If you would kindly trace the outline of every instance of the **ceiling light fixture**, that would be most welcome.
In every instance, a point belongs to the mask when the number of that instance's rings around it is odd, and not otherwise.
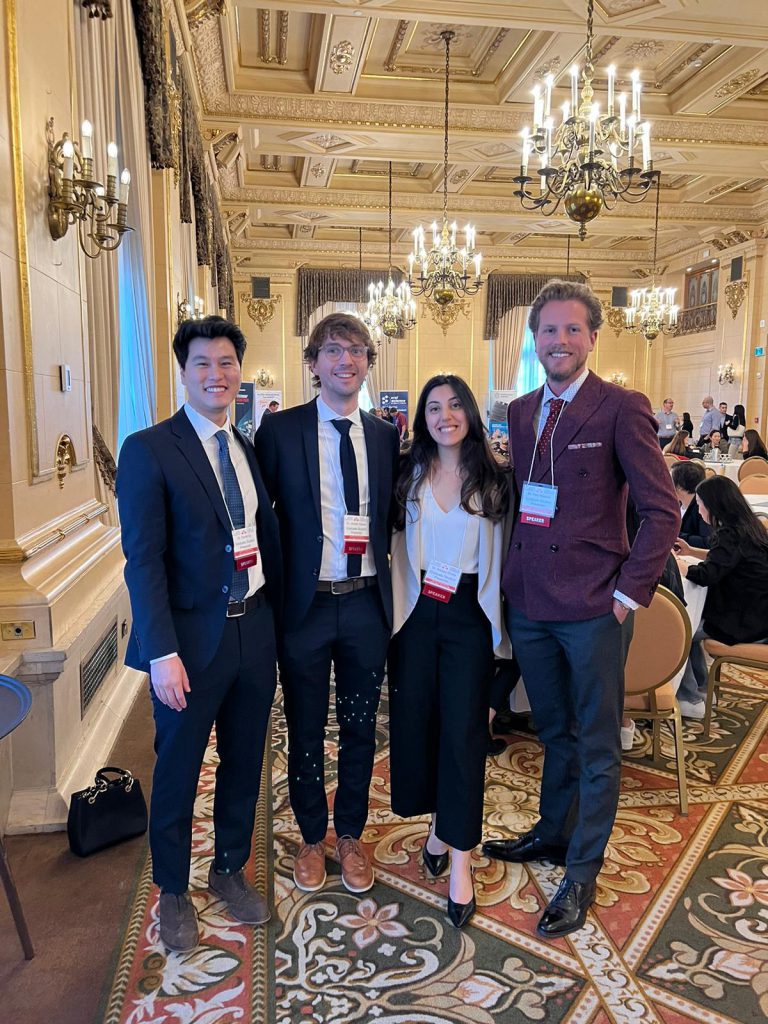
[[[389,340],[394,337],[400,336],[407,330],[413,329],[416,325],[416,302],[412,299],[409,284],[404,280],[395,288],[392,273],[392,161],[388,163],[388,281],[385,289],[382,281],[369,283],[369,301],[362,319],[374,334],[382,334]]]
[[[678,332],[678,306],[674,304],[676,289],[671,287],[664,288],[655,284],[655,278],[657,267],[657,249],[659,216],[660,174],[656,180],[656,199],[653,256],[653,262],[651,272],[651,287],[633,290],[631,294],[631,305],[626,310],[626,329],[632,333],[640,333],[650,343],[661,334],[673,336]]]
[[[519,186],[514,193],[525,210],[539,211],[548,216],[553,214],[562,202],[568,217],[579,225],[579,239],[586,238],[586,225],[619,199],[636,203],[644,199],[658,173],[653,169],[650,123],[641,121],[641,84],[639,71],[633,71],[631,105],[628,111],[626,94],[618,95],[618,115],[616,109],[616,69],[611,65],[607,70],[607,105],[605,114],[600,112],[600,104],[593,102],[593,0],[587,0],[587,35],[585,65],[581,73],[582,84],[579,92],[579,68],[574,64],[571,69],[571,100],[562,105],[562,121],[556,129],[551,114],[551,105],[554,76],[546,77],[544,95],[538,86],[534,90],[533,132],[524,128],[520,174],[513,179]],[[538,158],[539,166],[535,177],[528,173],[530,158]],[[635,154],[639,144],[642,156],[642,167],[635,164]]]
[[[464,230],[466,243],[462,249],[457,248],[457,226],[455,222],[449,225],[447,211],[450,49],[455,32],[447,30],[440,33],[446,49],[445,72],[443,195],[443,214],[442,229],[438,229],[437,222],[432,223],[432,249],[426,252],[424,227],[420,225],[413,230],[414,246],[413,251],[409,256],[408,284],[414,296],[425,295],[440,305],[448,305],[458,298],[476,294],[483,283],[481,275],[481,254],[475,251],[476,232],[472,225],[467,224]],[[419,274],[417,280],[413,278],[414,267],[418,268]],[[474,263],[474,274],[467,272]]]

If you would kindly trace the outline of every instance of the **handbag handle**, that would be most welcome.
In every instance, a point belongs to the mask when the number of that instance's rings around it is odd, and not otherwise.
[[[106,766],[96,772],[94,785],[92,789],[94,791],[94,796],[101,792],[105,792],[111,781],[118,781],[108,779],[108,773],[116,775],[120,781],[124,784],[126,792],[130,792],[133,786],[135,779],[130,771],[116,767]]]

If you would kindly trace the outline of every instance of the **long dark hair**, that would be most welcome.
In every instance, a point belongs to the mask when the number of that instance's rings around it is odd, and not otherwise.
[[[451,387],[467,416],[468,432],[461,445],[460,463],[463,479],[460,505],[467,513],[483,515],[493,521],[501,520],[507,511],[509,499],[508,473],[494,460],[474,395],[464,380],[454,374],[438,374],[429,379],[421,390],[413,420],[411,448],[403,457],[395,491],[399,511],[397,527],[401,530],[405,524],[405,512],[408,500],[420,480],[427,475],[432,464],[438,457],[438,446],[430,434],[426,422],[426,406],[429,395],[436,388],[445,385]],[[479,499],[480,509],[473,507],[472,500],[476,495]]]
[[[749,458],[755,456],[768,459],[768,451],[758,431],[750,428],[745,431],[744,438],[747,442],[747,449],[744,454],[744,458]]]
[[[728,528],[736,532],[740,544],[747,542],[768,550],[768,532],[759,520],[744,497],[736,483],[728,477],[719,475],[705,479],[696,488],[695,494],[705,506],[710,517],[713,531],[712,538],[713,542],[720,530]]]
[[[693,428],[693,424],[689,412],[684,412],[682,418],[681,428],[687,431],[692,438],[694,431]]]
[[[731,420],[732,425],[736,426],[740,425],[746,427],[746,418],[744,405],[739,404],[735,404]]]

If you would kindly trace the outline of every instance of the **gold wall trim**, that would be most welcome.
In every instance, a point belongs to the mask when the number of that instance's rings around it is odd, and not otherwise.
[[[14,541],[0,543],[0,565],[24,562],[63,541],[79,529],[89,524],[109,511],[108,506],[95,499],[55,520],[54,525],[46,524],[45,528],[33,531]]]
[[[8,70],[9,106],[11,136],[13,185],[17,259],[19,272],[20,316],[23,351],[23,369],[26,425],[29,450],[29,468],[33,483],[38,479],[50,479],[52,471],[40,475],[39,451],[37,429],[32,342],[31,308],[27,240],[27,226],[25,202],[18,59],[18,42],[16,12],[17,8],[16,0],[6,0],[6,57]]]

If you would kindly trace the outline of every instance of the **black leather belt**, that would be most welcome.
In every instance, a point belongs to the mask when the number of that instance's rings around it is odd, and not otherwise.
[[[343,595],[369,587],[376,584],[376,576],[367,576],[335,581],[318,581],[316,590],[319,592],[330,593],[334,595]]]
[[[263,586],[259,591],[241,601],[230,601],[226,610],[226,618],[232,618],[240,617],[247,612],[266,604],[266,598],[265,589]]]

